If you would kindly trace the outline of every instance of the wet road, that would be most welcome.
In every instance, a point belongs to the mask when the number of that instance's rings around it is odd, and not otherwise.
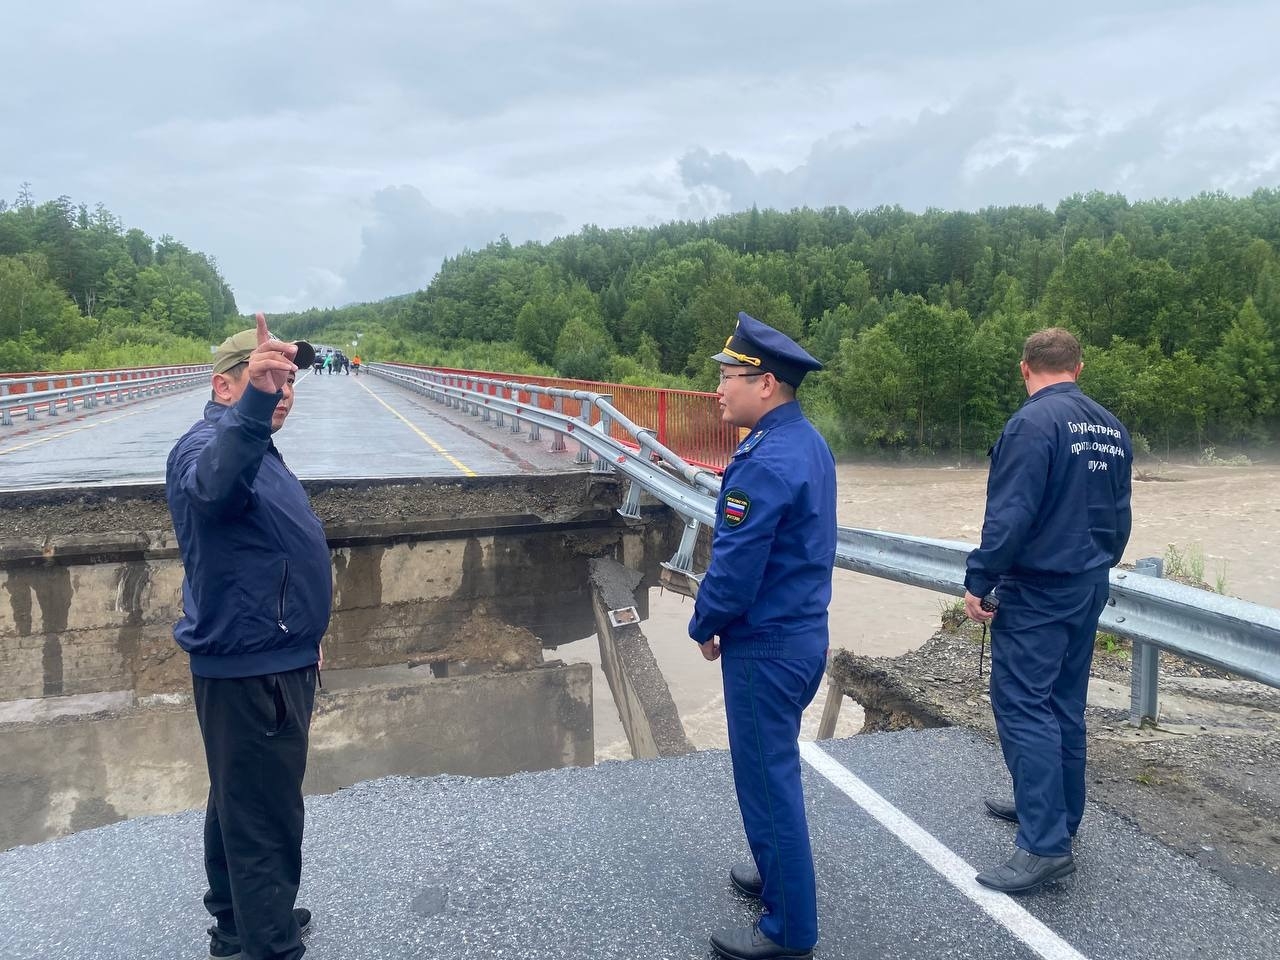
[[[309,799],[300,903],[316,913],[308,955],[356,960],[388,958],[709,958],[708,932],[750,923],[757,910],[729,890],[727,867],[746,856],[727,752],[710,751],[670,760],[615,763],[498,778],[386,778]],[[863,736],[806,746],[803,774],[818,884],[822,960],[1178,960],[1226,957],[1241,960],[1274,959],[1280,923],[1276,910],[1091,804],[1074,845],[1079,873],[1018,902],[975,885],[973,873],[1010,856],[1015,829],[981,813],[981,797],[1009,789],[998,750],[970,733],[955,728]],[[128,821],[0,854],[0,954],[49,960],[126,957],[143,960],[202,956],[209,919],[202,909],[201,812]]]
[[[307,370],[297,381],[294,409],[275,441],[290,468],[301,478],[462,476],[576,469],[573,444],[567,452],[552,452],[546,434],[540,442],[461,414],[375,376],[316,375]],[[0,489],[163,481],[166,457],[178,437],[201,416],[208,392],[200,389],[67,414],[0,427]]]

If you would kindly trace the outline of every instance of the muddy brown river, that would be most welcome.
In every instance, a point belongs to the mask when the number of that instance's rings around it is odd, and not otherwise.
[[[1134,529],[1124,560],[1165,555],[1170,545],[1186,557],[1202,556],[1205,581],[1223,583],[1226,593],[1269,606],[1280,606],[1280,466],[1241,467],[1170,465],[1146,468],[1160,479],[1134,483]],[[838,506],[840,524],[976,543],[980,534],[986,483],[986,470],[844,464],[839,467]],[[831,645],[868,655],[894,656],[920,645],[932,634],[950,597],[836,569],[831,614]],[[692,741],[700,750],[727,746],[718,665],[704,662],[685,632],[693,601],[654,589],[650,598],[650,619],[643,625]],[[598,669],[598,646],[594,637],[547,652],[547,657],[595,664],[596,759],[620,759],[630,755],[608,687]],[[846,705],[836,735],[849,735],[861,726],[860,710]],[[806,714],[806,733],[816,728],[825,688]]]

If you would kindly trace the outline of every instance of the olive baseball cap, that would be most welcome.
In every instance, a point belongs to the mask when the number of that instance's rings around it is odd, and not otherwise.
[[[251,328],[232,335],[222,342],[213,355],[212,373],[224,373],[239,364],[247,361],[258,345],[257,328]],[[314,348],[305,340],[292,341],[298,349],[293,361],[300,369],[311,365],[315,355]]]

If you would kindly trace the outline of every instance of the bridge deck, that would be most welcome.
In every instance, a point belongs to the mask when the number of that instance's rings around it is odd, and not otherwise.
[[[569,451],[551,452],[547,433],[540,442],[530,442],[527,428],[518,436],[492,422],[484,423],[375,376],[317,375],[305,370],[298,377],[294,410],[275,440],[291,469],[302,478],[414,476],[453,476],[575,469],[576,445],[569,443]],[[0,430],[0,488],[7,489],[83,484],[162,481],[167,454],[179,436],[200,417],[209,392],[203,388],[111,406],[22,420]]]
[[[706,934],[717,927],[751,922],[753,908],[730,892],[725,871],[745,851],[725,752],[705,752],[673,760],[628,762],[495,779],[384,779],[309,800],[302,902],[317,913],[309,948],[320,957],[698,958],[708,956]],[[975,887],[971,873],[1009,854],[1014,830],[979,813],[980,798],[1007,786],[998,753],[982,739],[957,729],[864,736],[821,744],[837,773],[849,770],[892,805],[878,820],[809,763],[804,772],[818,877],[822,938],[818,956],[833,958],[1035,958],[1118,960],[1206,957],[1273,958],[1280,931],[1276,905],[1263,903],[1092,805],[1076,842],[1079,873],[1034,897],[1016,901]],[[199,813],[131,821],[0,854],[0,951],[4,956],[166,958],[204,955]],[[881,820],[913,841],[909,848]]]

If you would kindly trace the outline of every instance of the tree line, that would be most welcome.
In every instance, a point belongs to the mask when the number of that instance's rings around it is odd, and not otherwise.
[[[100,203],[91,209],[64,196],[37,205],[25,183],[14,203],[0,200],[0,371],[90,368],[209,360],[209,344],[218,342],[241,323],[233,294],[212,258],[190,249],[167,234],[155,241],[139,228],[128,229]]]
[[[1082,386],[1124,420],[1143,442],[1161,450],[1270,442],[1280,424],[1280,261],[1280,190],[1260,190],[1245,198],[1209,193],[1191,199],[1136,202],[1099,192],[1069,197],[1057,205],[911,213],[900,208],[752,210],[704,221],[608,230],[590,226],[556,241],[515,246],[504,240],[447,259],[428,287],[373,314],[369,304],[352,324],[344,310],[328,311],[325,322],[347,330],[362,325],[375,332],[365,354],[435,363],[643,384],[713,389],[716,366],[710,362],[742,309],[789,333],[828,366],[801,391],[805,406],[837,450],[900,456],[939,454],[961,457],[984,452],[1024,396],[1016,364],[1025,335],[1045,325],[1063,325],[1079,335],[1086,354]],[[290,319],[317,323],[319,311]]]
[[[1117,194],[1074,195],[1057,204],[914,213],[896,207],[759,210],[643,228],[585,229],[547,243],[512,244],[505,239],[449,257],[424,289],[386,301],[272,316],[273,330],[323,343],[348,344],[366,360],[392,359],[489,370],[696,389],[715,387],[715,354],[743,309],[793,336],[827,365],[800,393],[807,410],[837,450],[891,456],[980,456],[1024,396],[1016,367],[1022,340],[1033,329],[1057,323],[1074,331],[1085,346],[1084,388],[1123,418],[1142,443],[1161,450],[1270,443],[1280,425],[1280,190],[1267,189],[1240,198],[1214,192],[1183,200],[1129,201]],[[247,324],[212,259],[164,236],[157,242],[103,210],[60,199],[36,205],[25,191],[13,204],[0,203],[0,370],[204,359],[210,343]]]

